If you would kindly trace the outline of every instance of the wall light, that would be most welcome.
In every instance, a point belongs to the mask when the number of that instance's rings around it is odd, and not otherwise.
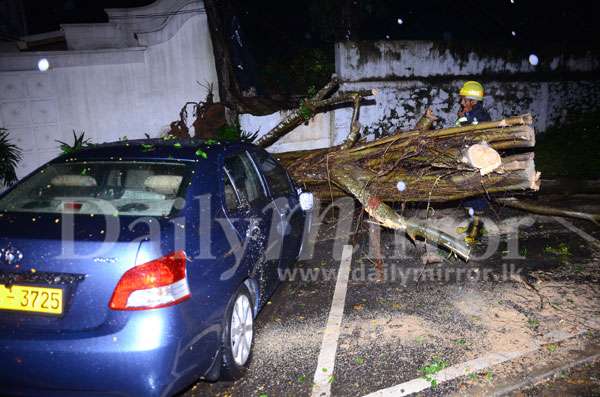
[[[49,69],[50,65],[49,61],[45,58],[43,58],[39,60],[37,64],[38,69],[43,72],[47,71]]]

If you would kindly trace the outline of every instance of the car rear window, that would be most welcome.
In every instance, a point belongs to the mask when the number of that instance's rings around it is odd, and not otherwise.
[[[50,164],[19,184],[0,199],[0,212],[22,212],[59,214],[66,213],[115,215],[152,216],[169,216],[177,199],[183,198],[189,182],[190,165],[179,163],[122,161],[114,162],[97,161],[95,162],[64,163]]]

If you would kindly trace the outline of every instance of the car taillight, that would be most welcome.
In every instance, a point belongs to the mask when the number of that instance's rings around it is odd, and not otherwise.
[[[159,308],[174,305],[188,299],[191,295],[186,275],[186,255],[182,250],[132,268],[121,277],[113,293],[109,306],[112,310],[141,310]]]

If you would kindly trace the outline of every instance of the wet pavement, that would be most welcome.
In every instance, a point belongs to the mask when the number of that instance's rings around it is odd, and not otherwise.
[[[333,297],[342,244],[354,244],[350,277],[335,361],[334,375],[330,379],[332,396],[361,396],[427,376],[433,387],[420,391],[419,395],[485,395],[500,385],[517,384],[536,368],[550,365],[552,361],[569,362],[569,354],[584,353],[600,342],[600,294],[598,265],[600,261],[600,228],[590,222],[568,219],[568,227],[551,217],[533,215],[515,210],[497,208],[490,212],[485,234],[468,263],[429,247],[443,262],[423,265],[424,244],[413,245],[402,234],[378,228],[364,219],[348,233],[336,237],[336,220],[326,216],[320,224],[313,257],[299,262],[295,279],[284,283],[258,317],[253,357],[247,376],[235,382],[199,382],[183,396],[307,396],[311,394],[322,338]],[[598,363],[594,362],[562,372],[562,378],[553,378],[512,391],[513,395],[561,394],[581,390],[598,394]],[[479,371],[467,372],[446,382],[435,384],[435,372],[482,357],[492,352],[522,352],[514,359]],[[430,218],[442,229],[454,233],[457,226],[466,224],[462,209],[439,208]],[[545,203],[600,212],[600,199],[571,200],[560,196],[547,196]],[[379,263],[372,241],[379,232],[382,259]],[[424,216],[424,210],[407,210],[405,216]],[[564,335],[560,342],[547,343],[549,335]],[[587,379],[584,386],[576,379]],[[357,218],[356,213],[343,215]]]

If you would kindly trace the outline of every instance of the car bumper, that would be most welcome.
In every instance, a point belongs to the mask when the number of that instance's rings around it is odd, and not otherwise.
[[[175,307],[138,312],[115,312],[111,314],[111,319],[98,329],[82,332],[65,332],[53,334],[20,335],[17,329],[9,335],[5,332],[0,333],[0,361],[2,365],[0,380],[3,395],[51,396],[55,394],[61,396],[74,395],[161,396],[173,394],[210,370],[218,357],[218,326],[204,327],[194,335],[187,327],[185,317]]]

